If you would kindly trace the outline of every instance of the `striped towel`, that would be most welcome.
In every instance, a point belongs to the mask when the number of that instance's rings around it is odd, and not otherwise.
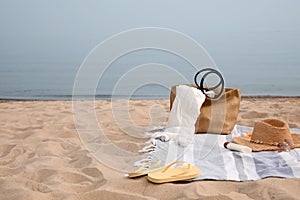
[[[251,127],[242,126],[236,125],[231,135],[201,134],[196,134],[195,137],[194,143],[186,147],[179,146],[176,142],[172,141],[166,142],[156,141],[155,149],[149,157],[155,164],[158,160],[162,160],[162,165],[166,165],[176,160],[184,160],[195,165],[201,169],[201,175],[193,180],[204,180],[208,179],[219,180],[227,180],[240,181],[257,180],[268,177],[300,178],[300,147],[287,152],[268,151],[258,152],[254,152],[247,154],[231,151],[223,147],[224,142],[228,141],[232,141],[232,137],[239,136],[246,132],[252,131]],[[300,133],[300,129],[290,129],[294,133]]]

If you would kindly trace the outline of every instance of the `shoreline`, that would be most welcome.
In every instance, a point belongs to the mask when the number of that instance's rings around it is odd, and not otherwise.
[[[105,98],[95,99],[91,98],[83,99],[45,99],[31,98],[33,99],[25,98],[0,98],[0,102],[15,101],[75,101],[80,100],[78,101],[84,100],[103,101],[110,101],[113,99],[111,98]],[[241,96],[242,99],[264,99],[262,98],[269,99],[285,98],[288,99],[300,99],[300,96],[281,96],[275,95],[277,96],[267,95],[256,95],[252,96],[244,95],[246,96]],[[166,97],[158,98],[152,97],[154,98],[137,98],[127,99],[132,101],[139,100],[150,100],[148,101],[155,100],[166,100],[170,98]],[[113,100],[123,99],[125,98],[114,98]]]

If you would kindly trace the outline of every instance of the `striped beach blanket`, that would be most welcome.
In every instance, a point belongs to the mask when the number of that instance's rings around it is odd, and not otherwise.
[[[164,166],[176,160],[184,160],[195,165],[201,169],[201,175],[193,180],[205,180],[209,179],[218,180],[246,181],[251,180],[257,180],[268,177],[300,178],[300,147],[287,152],[268,151],[254,152],[247,154],[228,150],[224,148],[223,144],[227,141],[232,141],[232,137],[239,136],[246,132],[252,131],[251,127],[242,126],[236,125],[231,135],[201,134],[196,134],[195,137],[194,143],[184,148],[171,140],[167,142],[157,141],[156,142],[154,150],[149,157],[150,157],[153,164],[160,160]],[[300,133],[300,129],[291,129],[292,132],[296,133]]]

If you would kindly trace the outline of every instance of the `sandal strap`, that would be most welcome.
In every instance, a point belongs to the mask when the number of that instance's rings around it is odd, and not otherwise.
[[[166,172],[169,168],[175,165],[175,164],[182,163],[188,164],[187,170],[188,169],[189,170],[191,166],[191,164],[187,162],[182,160],[177,160],[179,161],[175,161],[166,166],[162,172],[162,173]]]

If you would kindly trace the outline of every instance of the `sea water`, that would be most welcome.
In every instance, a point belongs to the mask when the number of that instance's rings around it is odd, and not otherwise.
[[[274,31],[272,32],[232,33],[204,33],[194,34],[194,39],[206,49],[216,64],[218,69],[225,78],[225,87],[240,88],[243,96],[300,96],[300,33],[291,31]],[[71,99],[73,92],[76,76],[85,58],[94,46],[102,41],[97,38],[88,39],[78,38],[56,38],[55,40],[47,38],[21,38],[13,41],[9,39],[3,40],[0,49],[0,99]],[[198,70],[185,60],[169,52],[151,49],[144,49],[127,54],[117,59],[108,66],[102,66],[98,63],[99,67],[106,68],[104,73],[98,75],[98,83],[94,92],[85,94],[87,99],[91,95],[98,99],[103,99],[128,97],[138,99],[146,99],[169,98],[171,84],[193,83],[193,77]],[[185,82],[180,81],[174,76],[163,69],[151,68],[151,62],[153,66],[162,65],[175,70],[185,78]],[[135,68],[147,64],[147,70],[143,73],[133,73],[130,80],[122,81],[125,76],[133,72]],[[118,83],[124,88],[123,92],[113,92]],[[160,84],[160,80],[164,83],[167,79],[169,85]],[[192,56],[197,56],[194,52],[190,52]],[[142,80],[147,80],[146,84]],[[135,83],[144,83],[139,85]]]

